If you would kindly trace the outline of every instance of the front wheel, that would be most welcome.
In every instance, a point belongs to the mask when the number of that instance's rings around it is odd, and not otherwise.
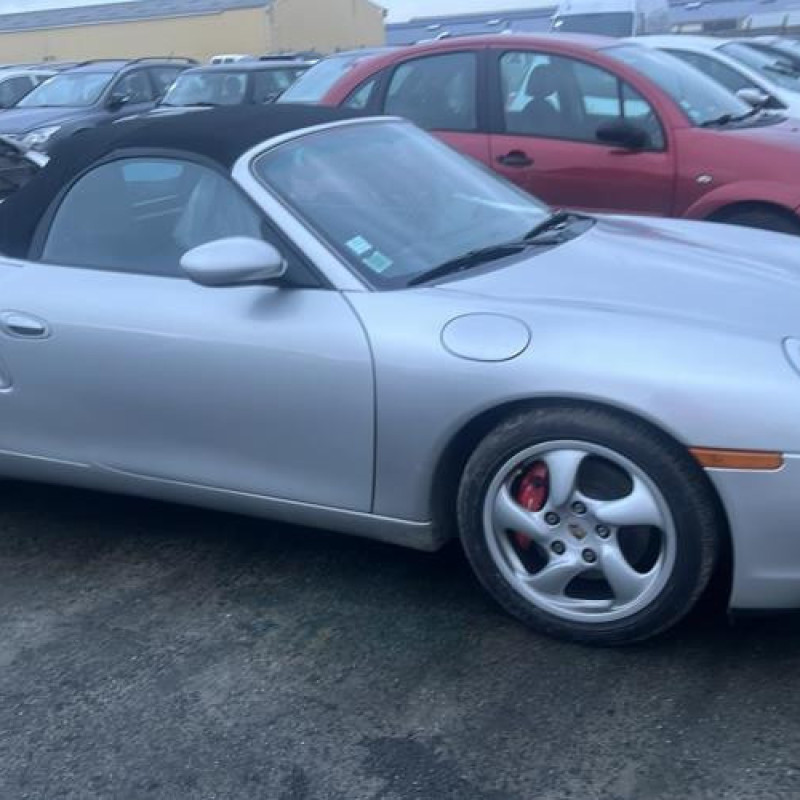
[[[707,584],[713,570],[721,536],[719,512],[705,474],[682,447],[644,422],[609,410],[587,406],[537,408],[507,420],[485,438],[468,461],[459,491],[458,514],[462,540],[469,559],[481,582],[506,609],[536,630],[570,640],[598,644],[623,644],[648,638],[673,625],[689,611]]]

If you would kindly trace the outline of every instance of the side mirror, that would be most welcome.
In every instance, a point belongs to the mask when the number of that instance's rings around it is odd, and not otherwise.
[[[602,123],[597,129],[595,137],[598,141],[612,146],[616,146],[631,150],[639,150],[649,146],[650,138],[646,131],[634,124],[624,120],[614,120]]]
[[[184,254],[181,260],[181,267],[195,283],[208,287],[228,287],[261,284],[279,279],[285,274],[287,265],[279,251],[272,245],[257,239],[246,237],[231,237],[210,242],[196,247]]]
[[[744,88],[736,91],[736,96],[754,108],[761,108],[767,105],[770,99],[769,95],[756,88]]]
[[[113,111],[119,110],[130,102],[130,95],[112,94],[108,102],[108,108]]]

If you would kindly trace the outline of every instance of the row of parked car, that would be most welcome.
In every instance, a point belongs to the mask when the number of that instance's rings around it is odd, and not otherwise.
[[[141,58],[132,60],[101,59],[81,63],[28,65],[0,69],[0,134],[20,143],[24,148],[46,153],[55,141],[100,123],[149,111],[158,106],[166,108],[269,103],[275,101],[311,64],[294,59],[242,61],[238,63],[202,65],[186,58]]]
[[[800,124],[800,43],[788,39],[728,40],[691,36],[655,36],[624,39],[551,34],[538,36],[464,37],[382,52],[341,54],[319,63],[282,95],[279,102],[314,102],[406,117],[550,204],[603,212],[629,212],[729,222],[800,234]]]
[[[0,70],[0,99],[5,110],[0,113],[0,134],[26,151],[46,153],[56,141],[101,123],[146,113],[175,113],[176,109],[279,102],[323,104],[405,117],[552,205],[604,212],[629,212],[720,221],[800,234],[800,188],[796,179],[800,162],[800,42],[779,37],[729,40],[695,36],[652,36],[621,39],[564,34],[537,36],[461,37],[404,48],[376,48],[337,54],[314,64],[296,59],[245,60],[200,66],[188,59],[97,60],[78,64],[26,65]]]

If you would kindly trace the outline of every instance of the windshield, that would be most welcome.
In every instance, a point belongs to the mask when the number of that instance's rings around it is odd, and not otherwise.
[[[338,80],[343,75],[359,61],[366,56],[362,54],[350,54],[343,56],[334,56],[319,62],[299,78],[299,80],[280,97],[278,102],[287,103],[318,103]]]
[[[82,73],[64,73],[51,78],[35,89],[18,103],[17,107],[84,107],[94,105],[114,77],[114,73],[80,72]]]
[[[796,57],[800,57],[800,41],[785,39],[783,40],[779,40],[769,43],[770,48],[788,53]]]
[[[661,51],[635,45],[619,45],[604,50],[609,55],[631,66],[654,82],[676,102],[695,125],[707,124],[726,116],[737,117],[748,114],[752,107],[718,83],[676,57]]]
[[[784,58],[777,52],[770,53],[759,50],[745,43],[731,43],[722,46],[718,49],[723,53],[756,71],[773,83],[785,88],[795,91],[800,91],[800,72],[792,61],[792,57],[788,56]]]
[[[247,77],[245,73],[238,73],[231,71],[224,72],[184,73],[178,78],[162,101],[162,105],[175,106],[206,105],[239,105],[245,102],[247,87]]]
[[[630,36],[634,34],[634,14],[630,12],[614,12],[612,13],[592,13],[571,15],[556,17],[553,23],[553,30],[559,32],[598,34],[616,37]]]
[[[405,286],[420,275],[472,251],[520,240],[550,213],[544,205],[407,122],[379,122],[344,126],[306,135],[271,150],[255,161],[256,175],[326,239],[364,278],[381,287]]]

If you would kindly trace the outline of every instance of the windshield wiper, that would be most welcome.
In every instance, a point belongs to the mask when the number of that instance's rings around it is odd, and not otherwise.
[[[800,77],[800,71],[791,65],[784,62],[776,62],[773,64],[765,65],[763,70],[784,76],[795,78]]]
[[[560,209],[553,212],[542,221],[535,226],[523,237],[523,241],[527,243],[532,242],[545,233],[557,231],[572,219],[579,218],[579,215],[567,210]]]
[[[732,123],[739,122],[761,113],[765,110],[757,106],[740,115],[735,115],[728,113],[707,121],[700,123],[700,127],[721,127]]]
[[[558,244],[564,241],[562,228],[570,221],[576,219],[587,219],[581,215],[565,210],[559,210],[552,213],[519,239],[504,243],[474,250],[450,260],[434,268],[411,279],[407,285],[414,286],[442,277],[466,270],[496,260],[523,252],[527,248],[537,245],[544,246]],[[554,237],[542,238],[544,233],[553,233]]]
[[[499,259],[522,252],[526,249],[526,243],[521,241],[501,244],[473,250],[445,262],[411,279],[407,285],[412,286],[419,285],[441,277],[457,273]]]

